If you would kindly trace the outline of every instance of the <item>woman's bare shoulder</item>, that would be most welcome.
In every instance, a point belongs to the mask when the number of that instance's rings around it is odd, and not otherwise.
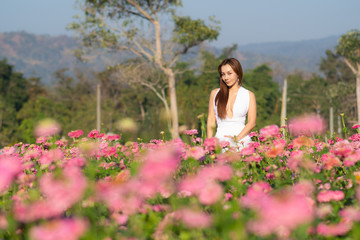
[[[215,88],[217,89],[213,89],[211,92],[211,95],[215,95],[215,93],[221,88]]]

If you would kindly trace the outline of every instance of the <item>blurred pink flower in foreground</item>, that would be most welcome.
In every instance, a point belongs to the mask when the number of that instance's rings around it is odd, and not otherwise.
[[[41,192],[44,196],[44,198],[28,204],[24,204],[21,200],[15,200],[14,206],[15,218],[20,221],[25,222],[33,221],[39,219],[44,219],[52,217],[59,216],[82,198],[87,185],[87,181],[80,169],[73,167],[69,168],[65,168],[60,179],[50,173],[42,176],[39,183]]]
[[[297,117],[292,119],[289,123],[289,129],[290,133],[294,135],[294,136],[303,135],[311,136],[313,134],[322,134],[326,129],[326,124],[323,118],[320,117],[316,115],[304,115],[306,116]]]
[[[40,121],[39,121],[35,128],[34,133],[36,137],[47,136],[51,136],[59,133],[61,129],[60,125],[54,120],[52,119],[44,119]]]
[[[197,135],[198,134],[198,130],[196,129],[192,129],[190,130],[186,130],[185,129],[184,134],[189,135]]]
[[[212,222],[213,222],[212,217],[208,214],[203,212],[195,211],[190,209],[184,208],[185,209],[177,210],[175,214],[176,218],[180,219],[184,224],[185,225],[190,228],[205,228],[211,226]]]
[[[8,156],[4,156],[0,155],[0,193],[8,189],[15,177],[15,176],[23,170],[21,160],[17,157]]]
[[[277,194],[271,194],[265,193],[270,186],[255,185],[251,187],[246,195],[242,198],[241,203],[246,207],[253,209],[257,214],[257,219],[248,222],[247,226],[250,231],[260,236],[265,236],[273,233],[280,237],[288,238],[292,230],[295,229],[300,225],[308,223],[311,223],[314,217],[314,202],[310,196],[313,190],[312,184],[308,182],[303,183],[299,183],[288,189],[282,191]]]
[[[223,181],[231,179],[233,172],[232,168],[226,165],[219,165],[213,166],[205,167],[199,171],[196,176],[189,176],[182,180],[179,186],[179,194],[187,196],[197,195],[199,202],[206,205],[210,205],[216,203],[223,195],[223,191],[221,186],[216,181],[218,180]]]
[[[80,130],[70,131],[68,134],[68,136],[71,138],[79,138],[82,134],[83,136],[83,131],[79,129]]]
[[[45,223],[39,226],[33,227],[30,231],[30,235],[32,239],[37,240],[76,240],[80,238],[86,231],[88,223],[84,220],[76,218],[78,219],[68,219],[54,220]]]
[[[317,233],[320,235],[328,237],[333,236],[341,236],[347,234],[351,229],[353,225],[351,221],[345,220],[343,220],[336,224],[332,224],[328,225],[323,223],[318,224],[317,229]]]
[[[344,199],[344,192],[340,191],[335,191],[330,190],[326,191],[323,191],[318,194],[317,199],[320,202],[329,202],[333,200],[335,201],[339,201],[343,199]]]

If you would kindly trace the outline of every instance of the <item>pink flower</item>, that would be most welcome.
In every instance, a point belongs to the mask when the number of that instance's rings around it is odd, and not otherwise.
[[[177,210],[175,214],[177,219],[178,217],[184,224],[186,226],[190,228],[204,228],[209,227],[211,226],[213,221],[211,216],[209,214],[201,212],[194,211],[190,209],[184,208],[185,209]]]
[[[34,133],[36,137],[47,136],[51,136],[59,133],[61,129],[60,125],[54,120],[52,119],[44,119],[40,121],[39,121],[34,130]]]
[[[337,224],[325,225],[327,224],[321,223],[317,226],[317,233],[320,235],[328,237],[333,236],[339,236],[346,235],[351,229],[353,225],[352,222],[348,221],[344,221]]]
[[[342,166],[342,163],[339,158],[338,158],[331,153],[327,153],[322,155],[321,160],[324,169],[329,170],[333,168],[334,167],[338,167]]]
[[[313,115],[309,114],[311,115],[300,116],[302,117],[297,117],[293,119],[289,122],[289,131],[295,136],[301,135],[305,135],[309,136],[313,134],[319,134],[323,133],[326,129],[326,124],[323,118],[320,117],[316,115]]]
[[[355,124],[357,125],[353,125],[352,128],[355,129],[360,128],[360,124]]]
[[[119,138],[121,137],[117,134],[113,134],[115,135],[107,135],[106,139],[109,141],[113,141],[121,139]]]
[[[274,233],[280,237],[289,237],[290,231],[303,224],[312,222],[314,215],[314,203],[310,197],[311,191],[304,189],[310,189],[308,183],[299,183],[291,188],[278,193],[279,194],[268,194],[260,188],[258,190],[254,189],[249,189],[247,194],[243,197],[241,201],[243,205],[256,211],[258,217],[256,220],[252,220],[248,222],[247,226],[250,231],[260,236],[265,236]]]
[[[39,144],[46,143],[47,139],[47,137],[45,136],[41,136],[36,139],[36,143]]]
[[[51,173],[42,176],[40,180],[40,189],[45,198],[26,205],[20,201],[16,201],[14,209],[16,219],[23,222],[33,221],[39,219],[44,219],[52,217],[59,216],[82,198],[86,188],[87,182],[80,169],[74,168],[65,168],[62,174],[62,178],[58,179]]]
[[[203,147],[198,146],[190,148],[186,152],[186,157],[185,157],[186,159],[190,157],[195,158],[193,159],[199,160],[205,156],[206,152],[203,148]]]
[[[81,219],[63,219],[59,220],[54,220],[45,223],[39,226],[33,227],[30,231],[30,235],[32,239],[39,240],[77,240],[85,233],[88,226],[87,222]]]
[[[14,154],[16,151],[15,147],[13,146],[11,147],[4,147],[4,148],[0,150],[0,154],[7,155],[9,156]]]
[[[68,141],[64,139],[59,139],[61,140],[58,140],[54,143],[58,146],[61,147],[65,147],[66,146]]]
[[[199,171],[196,176],[189,176],[182,180],[179,186],[179,192],[186,195],[197,195],[200,203],[207,205],[211,205],[217,202],[221,197],[223,193],[222,188],[216,181],[218,180],[223,181],[231,179],[233,173],[232,169],[228,166],[224,165],[209,167],[205,167]]]
[[[73,131],[70,131],[68,134],[69,137],[72,138],[79,138],[82,134],[83,136],[83,131],[81,130],[77,130]]]
[[[220,141],[220,146],[222,149],[226,148],[230,146],[230,142],[228,141],[222,141],[221,143]]]
[[[354,141],[360,141],[360,134],[358,133],[356,134],[355,134],[349,137],[348,139]]]
[[[117,212],[121,211],[127,215],[132,215],[139,212],[140,208],[143,203],[143,199],[139,192],[139,188],[141,187],[142,183],[137,180],[133,179],[126,182],[119,184],[115,181],[103,181],[99,182],[96,186],[96,194],[100,200],[102,200],[108,207],[112,211]]]
[[[249,135],[251,137],[257,137],[258,136],[257,132],[250,132]]]
[[[260,128],[259,136],[263,138],[269,139],[274,137],[279,138],[281,135],[279,128],[277,125],[269,125],[271,126],[267,126],[261,129]]]
[[[99,131],[95,130],[94,130],[90,131],[90,133],[88,135],[89,138],[97,138],[99,134]]]
[[[340,157],[345,157],[351,154],[352,151],[354,150],[352,145],[347,140],[343,140],[343,141],[336,142],[333,147],[334,153],[336,155]]]
[[[246,157],[243,161],[246,162],[260,162],[263,158],[263,156],[258,155],[260,154],[254,154],[256,155],[251,155]]]
[[[341,191],[335,191],[329,190],[327,191],[323,191],[318,194],[317,199],[320,202],[329,202],[333,200],[335,201],[339,201],[343,199],[344,199],[344,193]]]
[[[53,162],[57,161],[63,158],[64,156],[63,152],[59,149],[53,149],[47,152],[46,152],[40,157],[39,162],[42,167],[45,167],[49,165]]]
[[[250,147],[243,148],[240,152],[242,156],[246,156],[253,155],[255,153],[255,149],[256,148],[252,147],[248,146]]]
[[[197,135],[198,134],[198,130],[196,129],[192,129],[190,130],[186,130],[185,129],[184,134],[189,135]]]
[[[204,144],[206,150],[210,152],[215,150],[216,148],[219,144],[219,139],[214,137],[210,138],[205,139]]]
[[[347,207],[345,208],[339,212],[339,215],[344,219],[357,222],[360,221],[360,210],[358,208],[352,207]]]
[[[0,193],[8,189],[17,174],[21,172],[23,170],[22,166],[21,161],[18,157],[8,156],[4,156],[0,155]]]

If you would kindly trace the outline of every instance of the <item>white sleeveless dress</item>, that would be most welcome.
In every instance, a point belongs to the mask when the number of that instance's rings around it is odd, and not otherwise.
[[[216,92],[213,103],[216,117],[217,127],[215,138],[216,136],[221,142],[226,141],[230,142],[230,147],[237,147],[241,149],[248,146],[251,141],[250,135],[245,136],[244,138],[237,142],[236,142],[231,138],[225,137],[225,135],[235,136],[239,134],[243,129],[245,125],[245,122],[249,106],[250,99],[249,95],[249,91],[241,86],[238,91],[233,107],[233,117],[229,118],[227,115],[225,119],[221,119],[218,115],[217,107],[215,103],[215,99],[220,89]]]

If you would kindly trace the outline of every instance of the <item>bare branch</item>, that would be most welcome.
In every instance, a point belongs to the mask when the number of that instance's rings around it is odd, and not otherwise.
[[[154,20],[146,11],[141,8],[138,4],[131,0],[126,0],[129,4],[133,5],[142,15],[146,17],[146,19],[153,23],[154,21]]]
[[[347,58],[344,57],[344,61],[349,68],[351,69],[354,74],[356,74],[357,71],[356,71],[354,67]]]

